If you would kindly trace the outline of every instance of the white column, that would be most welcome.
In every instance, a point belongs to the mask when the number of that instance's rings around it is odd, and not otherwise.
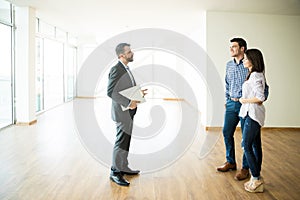
[[[35,24],[36,22],[35,9],[28,7],[16,7],[16,17],[15,15],[16,31],[15,46],[16,48],[15,53],[15,73],[16,81],[15,79],[16,105],[16,116],[17,124],[26,125],[30,125],[36,122],[35,107],[35,55]]]

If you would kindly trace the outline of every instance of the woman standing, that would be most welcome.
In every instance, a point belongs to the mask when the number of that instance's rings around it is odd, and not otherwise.
[[[243,61],[244,67],[248,68],[249,72],[244,83],[242,87],[242,98],[239,100],[242,104],[239,115],[242,119],[244,123],[242,139],[242,144],[247,161],[252,175],[250,180],[244,184],[245,190],[249,192],[263,192],[263,181],[260,175],[262,160],[261,131],[260,133],[260,128],[264,125],[265,115],[265,109],[262,103],[265,99],[264,91],[265,87],[265,79],[264,72],[265,68],[262,53],[257,49],[250,49],[245,52],[245,55]]]

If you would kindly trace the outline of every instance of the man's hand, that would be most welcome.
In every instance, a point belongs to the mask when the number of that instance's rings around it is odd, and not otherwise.
[[[136,108],[137,108],[137,104],[141,102],[139,101],[132,100],[129,106],[130,109],[132,110]]]
[[[145,89],[141,90],[141,91],[143,95],[143,97],[148,94],[147,91],[149,89]]]

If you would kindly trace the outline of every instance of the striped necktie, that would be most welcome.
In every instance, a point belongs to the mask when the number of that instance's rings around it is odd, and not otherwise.
[[[134,78],[128,66],[125,67],[130,77],[131,81],[134,87],[135,85],[136,87],[136,83]]]

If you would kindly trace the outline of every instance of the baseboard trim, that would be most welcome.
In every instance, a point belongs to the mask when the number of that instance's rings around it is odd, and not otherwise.
[[[78,96],[74,98],[83,99],[95,99],[99,97],[93,96]]]
[[[300,132],[300,127],[263,127],[260,129],[264,130],[281,129],[295,130],[299,130]],[[205,130],[208,131],[222,131],[222,128],[224,127],[205,127]],[[236,127],[236,131],[241,131],[241,127]]]
[[[222,131],[222,127],[205,127],[205,130],[208,131]]]
[[[16,122],[16,125],[21,126],[29,126],[34,124],[37,123],[37,119],[34,120],[29,122]]]
[[[161,99],[165,101],[184,101],[184,98],[148,98],[151,99]],[[78,96],[74,98],[81,99],[93,99],[102,98],[102,96]]]
[[[168,101],[184,101],[184,99],[182,98],[163,98],[163,100]]]

